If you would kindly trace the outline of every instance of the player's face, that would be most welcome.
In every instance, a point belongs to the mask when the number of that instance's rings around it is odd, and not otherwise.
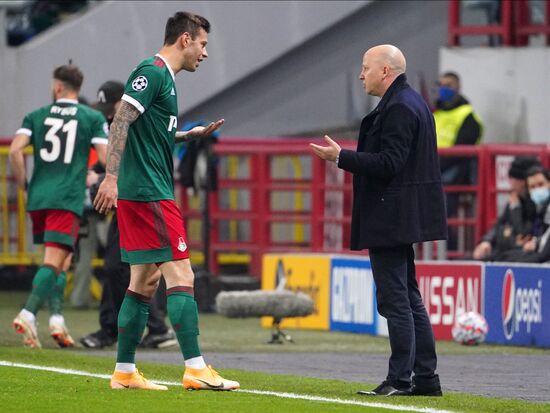
[[[373,53],[369,51],[364,54],[359,79],[363,82],[363,86],[367,94],[375,96],[380,96],[380,90],[382,83],[384,71],[382,66],[377,58],[373,54]]]
[[[201,28],[194,40],[190,36],[184,40],[184,49],[183,60],[184,58],[183,67],[184,70],[192,72],[196,71],[202,61],[208,57],[208,54],[206,50],[206,46],[208,41],[208,35],[205,30]]]

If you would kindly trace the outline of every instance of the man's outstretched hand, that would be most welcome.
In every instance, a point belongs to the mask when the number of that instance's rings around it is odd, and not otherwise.
[[[223,125],[225,121],[224,119],[220,119],[205,126],[196,126],[188,131],[182,131],[176,132],[175,138],[178,140],[186,140],[198,138],[202,138],[210,136]]]
[[[327,135],[324,136],[325,141],[329,146],[323,146],[312,143],[309,144],[315,154],[324,160],[335,161],[339,155],[341,148],[338,144]]]

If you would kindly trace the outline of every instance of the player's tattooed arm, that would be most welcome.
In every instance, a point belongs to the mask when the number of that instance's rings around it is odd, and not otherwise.
[[[140,112],[132,105],[126,101],[122,100],[111,125],[109,133],[109,142],[107,152],[106,173],[111,175],[118,176],[123,152],[125,147],[128,135],[128,130],[131,124],[139,118]]]

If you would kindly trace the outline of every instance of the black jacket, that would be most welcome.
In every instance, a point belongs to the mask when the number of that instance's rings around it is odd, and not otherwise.
[[[495,260],[502,261],[522,262],[533,263],[542,263],[550,261],[550,203],[547,202],[538,212],[535,221],[535,236],[537,236],[536,250],[532,252],[526,252],[521,249],[518,249],[506,251],[495,258]]]
[[[422,97],[406,83],[406,77],[403,73],[390,86],[375,109],[363,119],[360,130],[357,151],[341,150],[338,166],[354,174],[353,181],[353,202],[350,249],[355,250],[378,247],[390,247],[429,240],[446,239],[447,235],[446,216],[433,116]]]
[[[531,200],[527,192],[527,196],[519,196],[519,204],[513,208],[507,203],[502,213],[493,227],[483,236],[482,240],[490,242],[493,250],[493,258],[497,257],[503,252],[509,250],[517,249],[516,241],[517,235],[531,235],[533,230],[533,226],[536,216],[536,206]]]

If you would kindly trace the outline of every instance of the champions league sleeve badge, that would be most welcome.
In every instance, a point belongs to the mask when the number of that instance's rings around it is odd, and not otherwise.
[[[133,80],[132,83],[132,87],[134,91],[140,92],[146,89],[148,85],[148,81],[146,77],[144,76],[139,76]]]

